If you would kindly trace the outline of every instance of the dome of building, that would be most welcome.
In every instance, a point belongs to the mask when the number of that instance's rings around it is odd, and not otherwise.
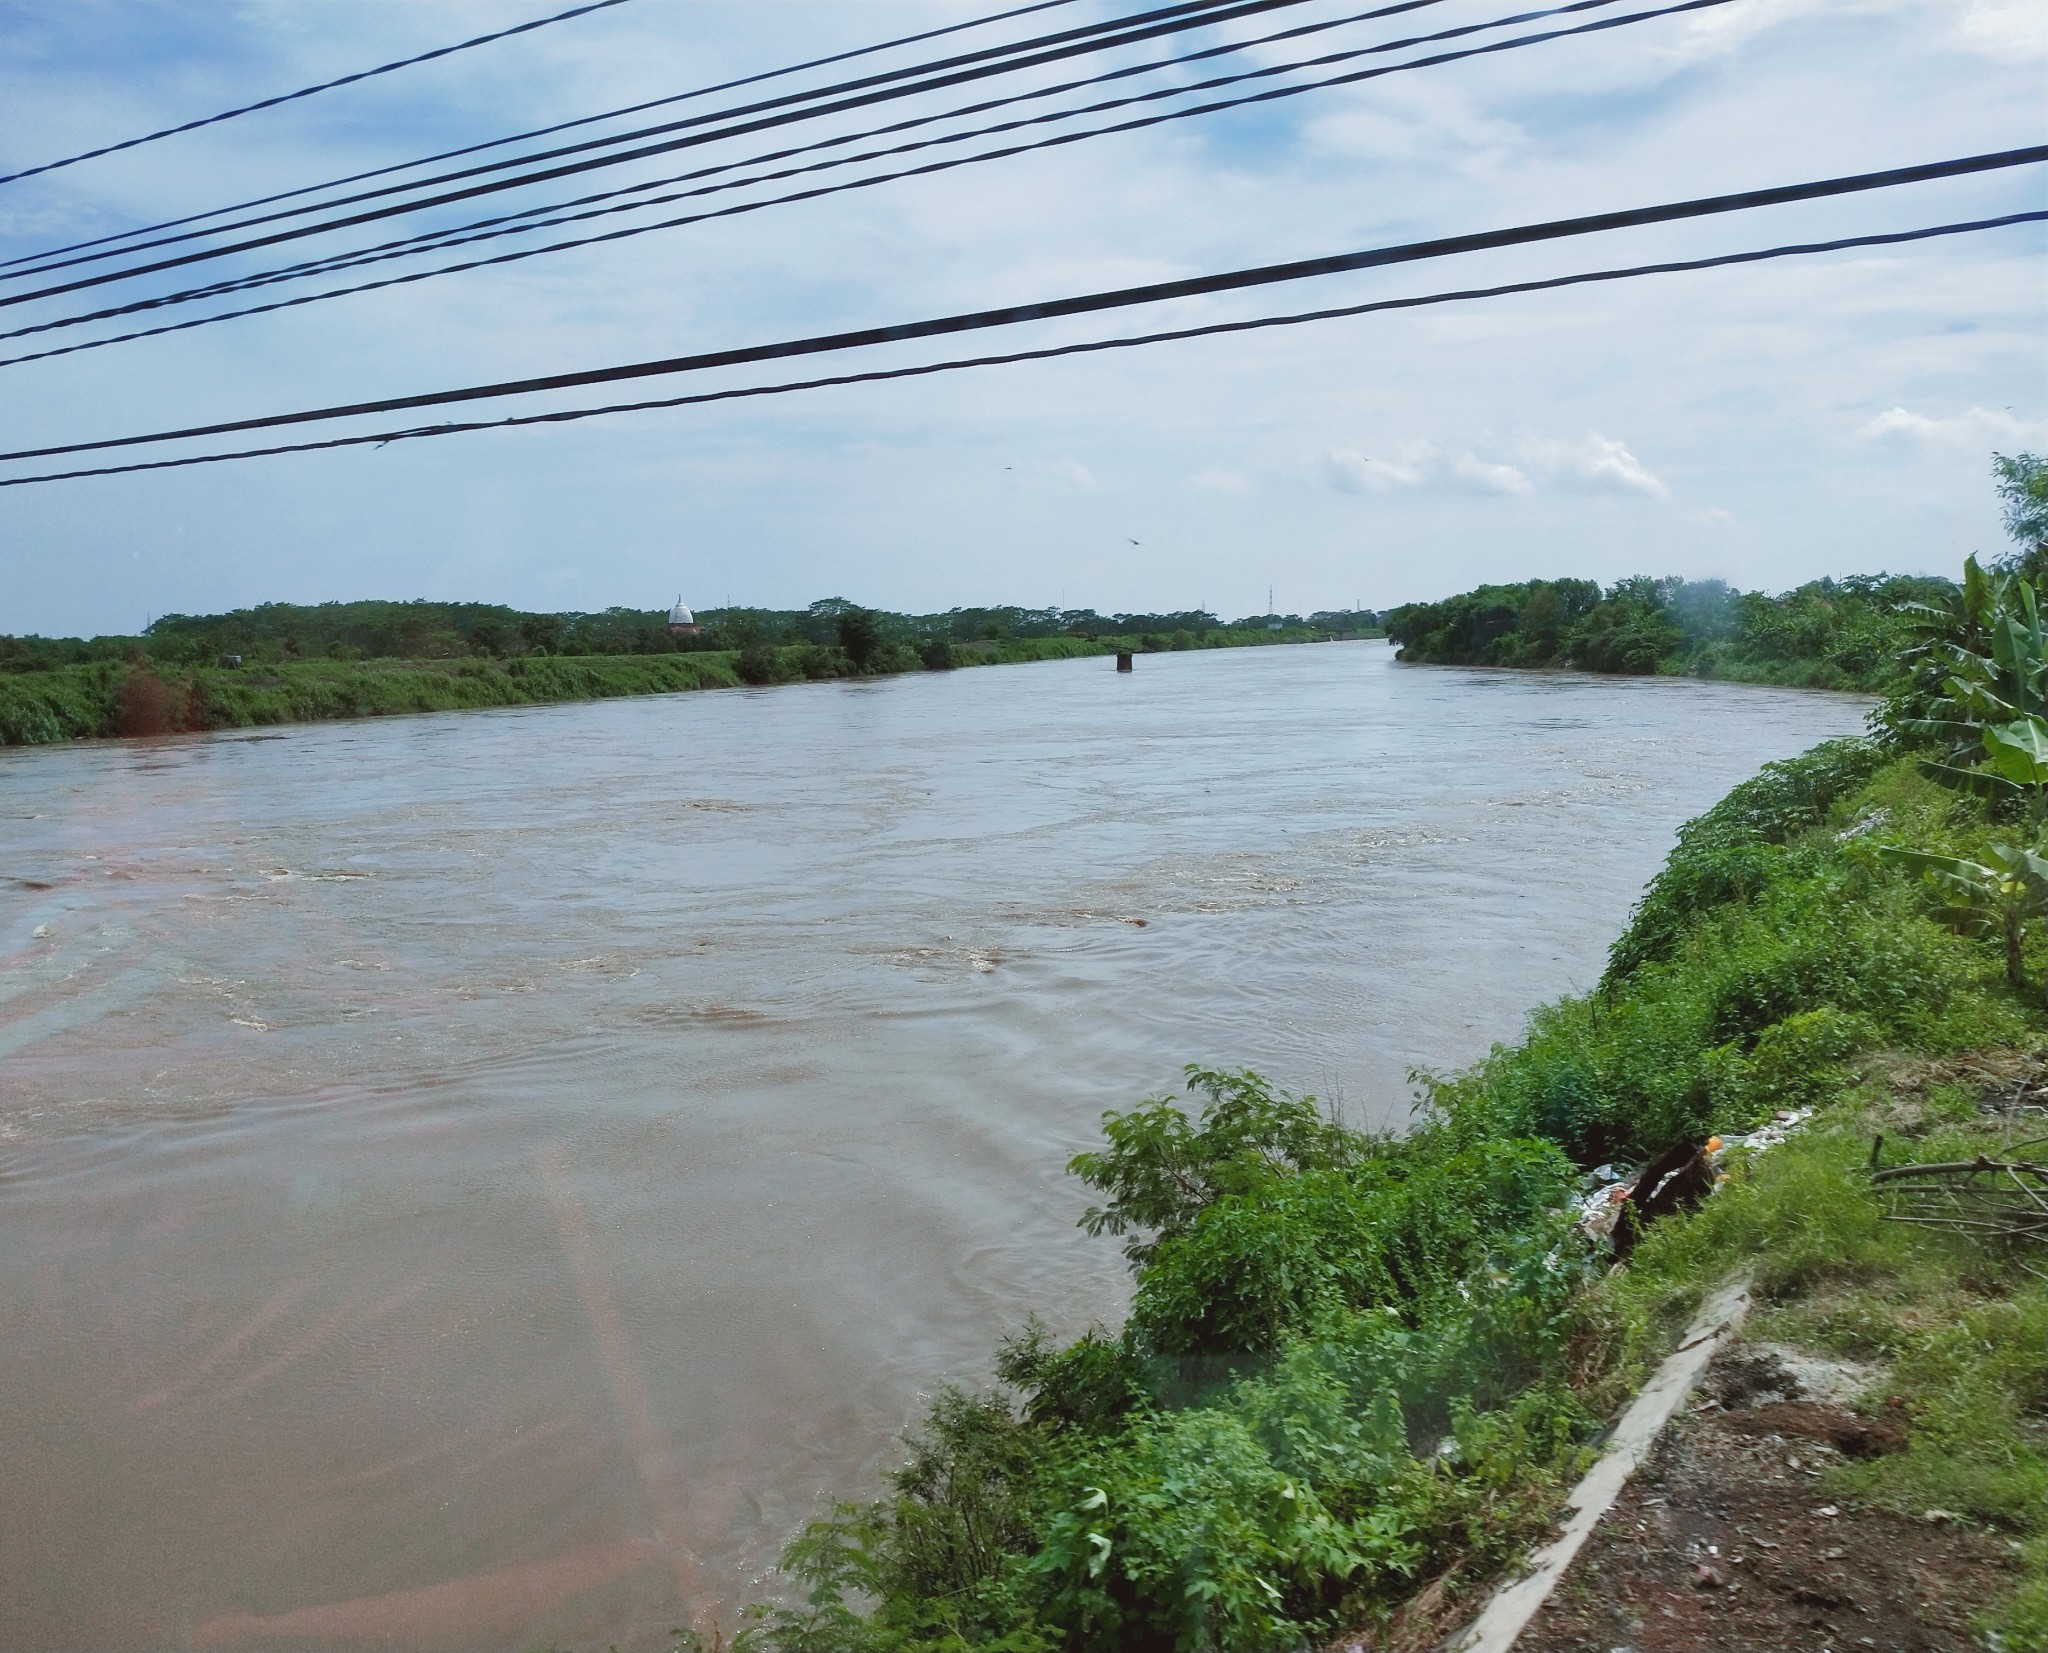
[[[696,624],[692,611],[684,605],[679,595],[669,614],[668,623],[671,627],[690,627]]]

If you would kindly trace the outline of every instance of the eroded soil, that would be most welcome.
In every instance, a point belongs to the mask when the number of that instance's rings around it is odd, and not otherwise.
[[[1898,1450],[1905,1440],[1900,1421],[1886,1414],[1864,1415],[1816,1393],[1771,1357],[1738,1347],[1718,1361],[1698,1399],[1669,1429],[1517,1645],[1517,1653],[1708,1653],[1881,1649],[1888,1653],[1982,1653],[1970,1619],[2013,1588],[2017,1564],[2008,1543],[1936,1511],[1914,1518],[1845,1503],[1818,1490],[1828,1464]]]

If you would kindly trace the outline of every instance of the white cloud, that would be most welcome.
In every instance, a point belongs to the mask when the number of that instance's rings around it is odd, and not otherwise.
[[[1213,469],[1194,474],[1188,479],[1191,486],[1201,490],[1223,493],[1243,493],[1249,491],[1251,485],[1248,479],[1234,472]]]
[[[1345,493],[1384,492],[1393,487],[1415,487],[1424,481],[1424,474],[1418,465],[1371,457],[1352,450],[1331,448],[1317,458],[1311,468],[1330,487]]]
[[[2023,446],[2038,438],[2038,432],[2008,412],[1976,407],[1942,419],[1916,413],[1902,406],[1895,406],[1869,420],[1856,434],[1866,441],[1901,439],[1941,448],[1962,449]]]
[[[1469,100],[1443,82],[1425,85],[1390,82],[1367,91],[1336,94],[1343,101],[1310,114],[1303,135],[1311,149],[1350,160],[1402,161],[1425,155],[1438,164],[1454,158],[1462,165],[1478,160],[1496,161],[1528,147],[1529,139],[1516,123],[1475,109]]]
[[[1533,484],[1523,472],[1513,466],[1482,461],[1468,450],[1457,454],[1444,470],[1444,485],[1453,490],[1481,494],[1508,495],[1525,495],[1533,491]]]
[[[1956,20],[1955,33],[1963,43],[1988,55],[2001,58],[2048,55],[2048,10],[2036,0],[1966,0]]]
[[[1521,445],[1520,457],[1548,481],[1572,491],[1667,499],[1671,490],[1621,442],[1591,432],[1581,440],[1570,443],[1541,438],[1529,438]]]
[[[1021,460],[1004,467],[1018,482],[1038,489],[1067,494],[1092,494],[1100,491],[1100,483],[1089,469],[1071,456],[1064,455],[1050,460]]]
[[[1333,447],[1310,462],[1309,472],[1331,488],[1348,493],[1378,493],[1399,489],[1439,495],[1529,496],[1541,486],[1571,491],[1667,498],[1669,490],[1621,443],[1595,434],[1576,442],[1531,437],[1519,444],[1515,462],[1483,457],[1471,447],[1444,448],[1423,439],[1398,444],[1391,459]]]
[[[1817,11],[1837,0],[1737,0],[1736,4],[1724,5],[1686,18],[1678,29],[1684,55],[1712,52],[1731,53],[1767,30],[1783,27],[1805,14]]]

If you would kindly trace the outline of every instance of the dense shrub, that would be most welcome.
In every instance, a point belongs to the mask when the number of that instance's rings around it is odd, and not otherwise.
[[[1324,1170],[1273,1179],[1258,1188],[1218,1199],[1184,1232],[1161,1242],[1143,1269],[1129,1324],[1140,1347],[1163,1356],[1226,1356],[1269,1352],[1291,1336],[1310,1332],[1342,1309],[1388,1308],[1412,1322],[1427,1317],[1506,1236],[1528,1232],[1542,1211],[1560,1202],[1573,1169],[1551,1143],[1512,1140],[1482,1143],[1439,1158],[1418,1146],[1386,1150],[1352,1171]]]
[[[1823,743],[1795,758],[1765,765],[1757,776],[1741,784],[1706,813],[1680,829],[1676,847],[1635,908],[1628,927],[1610,950],[1606,981],[1611,985],[1651,959],[1666,957],[1701,914],[1750,897],[1790,868],[1782,849],[1792,839],[1825,822],[1836,802],[1862,786],[1886,761],[1887,754],[1871,740],[1845,739]]]

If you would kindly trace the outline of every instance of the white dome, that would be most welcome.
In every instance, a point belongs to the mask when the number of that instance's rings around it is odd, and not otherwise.
[[[672,626],[687,626],[695,624],[693,612],[684,605],[679,597],[669,613],[668,624]]]

